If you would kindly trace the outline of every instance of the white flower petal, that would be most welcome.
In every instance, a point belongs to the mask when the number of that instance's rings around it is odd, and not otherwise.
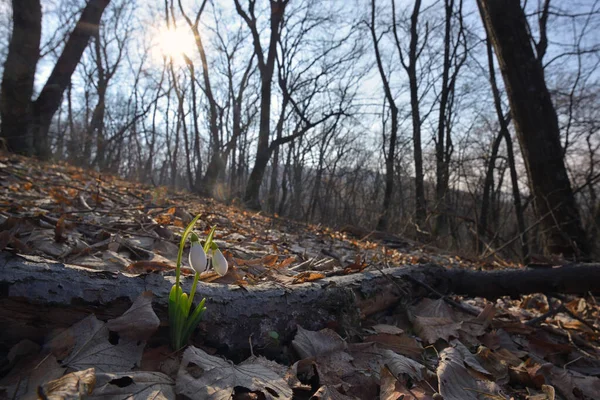
[[[227,273],[228,269],[228,265],[227,261],[222,253],[218,248],[213,254],[212,261],[213,267],[216,273],[220,275],[220,276],[224,276]]]
[[[207,270],[208,265],[207,261],[207,257],[202,247],[199,243],[193,243],[190,250],[189,257],[189,261],[190,265],[197,273],[201,273]]]

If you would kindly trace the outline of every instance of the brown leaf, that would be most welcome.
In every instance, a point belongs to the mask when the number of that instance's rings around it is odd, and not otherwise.
[[[132,263],[126,267],[126,271],[133,274],[141,274],[155,272],[160,272],[174,268],[175,267],[164,262],[151,261],[141,260]],[[182,274],[184,274],[183,269],[182,270]]]
[[[189,346],[184,352],[176,383],[176,392],[189,398],[213,400],[230,398],[236,387],[241,387],[251,391],[260,391],[266,400],[284,400],[292,398],[292,391],[284,379],[275,372],[252,359],[247,360],[239,365],[235,365],[219,357],[212,356],[193,346]]]
[[[295,337],[292,342],[292,346],[302,359],[310,357],[322,356],[326,354],[346,349],[346,342],[336,333],[332,330],[327,328],[321,330],[317,332],[303,329],[302,327],[298,325],[298,330]]]
[[[455,338],[459,336],[459,331],[462,325],[462,322],[453,322],[451,319],[445,318],[415,316],[413,321],[416,334],[427,343],[435,343],[438,339],[442,339],[448,342],[452,336]]]
[[[353,396],[348,396],[350,395],[340,393],[337,388],[329,385],[325,385],[320,387],[318,391],[314,393],[314,395],[309,399],[314,400],[356,400],[357,398]]]
[[[381,333],[379,334],[367,336],[363,339],[367,342],[372,342],[376,343],[385,349],[389,349],[406,356],[414,358],[420,357],[423,350],[423,348],[417,340],[405,334],[397,335],[393,335],[385,333]]]
[[[266,255],[266,256],[262,258],[262,262],[265,266],[272,267],[277,263],[279,256],[277,255]]]
[[[65,231],[65,219],[66,215],[64,214],[63,213],[57,221],[54,232],[54,238],[55,242],[61,242],[65,240],[63,236]]]
[[[476,379],[470,374],[465,365],[465,361],[460,351],[452,347],[448,347],[440,353],[440,361],[437,369],[437,373],[439,385],[439,392],[443,397],[444,400],[477,400],[488,399],[495,395],[499,398],[507,398],[501,395],[501,389],[496,383],[489,381]]]
[[[503,385],[509,382],[509,374],[507,362],[496,354],[495,352],[483,346],[480,346],[476,355],[477,359],[486,370],[494,377],[494,381],[500,385]]]
[[[293,282],[294,284],[298,284],[302,283],[309,282],[325,278],[325,274],[307,271],[294,276],[294,280]]]
[[[433,392],[427,385],[411,385],[410,390],[408,387],[408,383],[406,379],[396,378],[387,367],[383,367],[380,374],[381,386],[380,400],[396,400],[400,399],[407,400],[433,400]]]
[[[85,370],[73,372],[53,381],[46,383],[39,387],[38,392],[41,398],[49,400],[71,400],[80,399],[92,393],[96,383],[95,368],[90,368]]]
[[[107,326],[109,330],[117,332],[124,337],[136,340],[146,340],[151,337],[153,333],[157,330],[160,324],[160,320],[155,313],[152,307],[153,292],[147,291],[141,294],[134,302],[130,308],[120,317],[107,321]]]
[[[46,354],[42,353],[32,355],[21,359],[15,364],[9,374],[0,380],[0,398],[17,399],[38,399],[37,390],[38,386],[44,383],[61,377],[64,373],[65,369],[61,367],[56,358],[51,354]]]
[[[390,350],[383,350],[383,361],[393,375],[397,377],[402,375],[406,375],[415,381],[421,381],[427,378],[429,372],[425,366],[409,358],[396,353]]]
[[[277,269],[282,269],[289,266],[290,265],[294,262],[296,261],[296,257],[290,257],[285,259],[278,264],[276,266]]]
[[[548,377],[551,384],[568,400],[596,400],[600,391],[600,379],[596,377],[586,376],[576,372],[563,369],[550,364],[543,364],[542,369]]]
[[[143,349],[145,343],[121,337],[116,343],[109,341],[110,332],[105,323],[98,320],[94,315],[91,315],[54,337],[46,344],[46,348],[62,360],[63,365],[73,369],[80,370],[93,367],[102,372],[111,372],[126,371],[132,369],[135,365],[139,365]]]

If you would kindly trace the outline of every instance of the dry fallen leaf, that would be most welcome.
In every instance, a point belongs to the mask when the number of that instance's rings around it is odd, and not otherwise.
[[[428,371],[425,366],[411,359],[396,353],[390,350],[383,350],[383,361],[393,375],[397,377],[403,375],[407,375],[412,379],[416,381],[423,381],[427,376]]]
[[[590,376],[586,376],[574,371],[565,370],[549,363],[542,366],[542,371],[544,371],[548,378],[550,383],[568,400],[597,400],[600,392],[600,378]]]
[[[381,387],[380,400],[396,400],[400,399],[405,400],[433,400],[433,391],[425,385],[421,386],[422,385],[411,385],[410,389],[406,380],[397,378],[392,374],[388,368],[384,367],[381,371]]]
[[[500,387],[494,382],[474,378],[467,369],[464,358],[459,350],[449,346],[440,353],[440,361],[437,370],[438,381],[439,387],[438,391],[442,395],[444,400],[472,400],[507,399],[508,397],[502,395]]]
[[[147,340],[158,328],[160,324],[160,320],[155,313],[152,307],[152,302],[153,294],[149,290],[141,294],[134,302],[130,308],[120,317],[107,321],[107,326],[109,330],[119,333],[121,337],[137,340]]]
[[[383,333],[373,335],[369,335],[364,338],[365,342],[370,342],[377,343],[380,347],[392,350],[402,355],[414,358],[418,358],[423,351],[422,345],[415,339],[406,334],[395,335]]]
[[[318,391],[314,393],[310,400],[356,400],[357,398],[349,395],[340,393],[336,387],[328,386],[321,386]]]
[[[95,371],[93,367],[85,370],[73,372],[55,380],[45,383],[38,388],[38,392],[41,398],[47,400],[71,400],[80,399],[91,393],[94,388],[96,381]]]
[[[336,333],[332,330],[327,328],[316,332],[303,329],[301,326],[298,326],[298,330],[296,335],[292,342],[293,347],[301,358],[313,357],[326,355],[326,354],[346,349],[346,342]]]
[[[110,337],[110,333],[106,324],[96,319],[93,314],[54,337],[46,347],[55,354],[58,359],[62,359],[62,365],[77,370],[81,370],[94,367],[101,372],[114,372],[127,371],[140,364],[141,357],[145,342],[123,338]]]
[[[176,393],[198,400],[221,400],[230,399],[237,387],[245,388],[251,391],[260,391],[266,400],[283,400],[292,398],[292,391],[284,379],[275,372],[252,360],[248,360],[238,365],[211,355],[193,346],[189,346],[184,352],[183,357],[176,381]]]
[[[61,367],[56,358],[51,354],[46,355],[42,354],[37,354],[26,357],[18,361],[9,374],[0,380],[0,398],[29,400],[30,399],[37,399],[37,387],[42,384],[49,381],[60,378],[65,373],[65,368]]]
[[[120,399],[135,400],[175,400],[175,381],[163,373],[157,372],[135,371],[127,373],[126,372],[116,373],[98,373],[96,376],[96,383],[95,388],[89,397],[85,398],[89,400]]]
[[[459,337],[459,330],[462,326],[462,321],[453,321],[454,314],[447,304],[442,299],[434,300],[424,298],[415,306],[410,308],[410,313],[412,317],[415,331],[419,337],[428,343],[435,343],[439,338],[449,342],[450,337]]]

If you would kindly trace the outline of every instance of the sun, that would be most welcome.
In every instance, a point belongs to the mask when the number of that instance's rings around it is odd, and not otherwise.
[[[156,53],[157,58],[167,57],[177,63],[184,63],[184,55],[191,57],[195,50],[196,46],[194,36],[190,29],[186,29],[182,27],[168,29],[164,27],[155,33]]]

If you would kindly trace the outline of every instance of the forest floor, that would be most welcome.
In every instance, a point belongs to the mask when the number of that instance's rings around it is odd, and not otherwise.
[[[123,316],[105,322],[91,315],[72,326],[43,333],[44,338],[0,332],[0,399],[68,395],[77,398],[82,393],[91,393],[91,398],[175,398],[181,396],[200,399],[234,398],[239,399],[438,399],[452,400],[485,399],[600,399],[600,309],[592,293],[585,297],[543,294],[490,300],[439,295],[434,291],[362,316],[351,335],[332,324],[313,331],[296,325],[292,341],[281,338],[277,331],[271,331],[271,345],[285,356],[265,358],[268,353],[252,347],[252,338],[241,338],[249,342],[251,356],[237,365],[226,359],[231,354],[197,337],[185,351],[173,353],[163,341],[152,339],[167,322],[154,314],[151,293],[131,293],[135,303]],[[203,237],[216,225],[215,239],[231,266],[223,278],[210,271],[200,277],[206,288],[247,289],[273,284],[288,291],[337,277],[383,272],[393,268],[434,264],[447,268],[486,270],[526,268],[499,258],[487,261],[465,258],[397,236],[351,227],[339,231],[323,226],[310,225],[226,205],[191,194],[129,182],[116,177],[63,164],[40,163],[24,157],[0,154],[0,304],[1,308],[21,297],[35,304],[36,298],[17,292],[18,285],[8,279],[8,265],[17,259],[41,270],[103,271],[122,276],[173,276],[181,232],[197,213],[202,215],[195,230]],[[3,313],[0,323],[10,325],[10,317]],[[184,274],[192,274],[184,257]],[[113,340],[116,331],[123,339]]]

